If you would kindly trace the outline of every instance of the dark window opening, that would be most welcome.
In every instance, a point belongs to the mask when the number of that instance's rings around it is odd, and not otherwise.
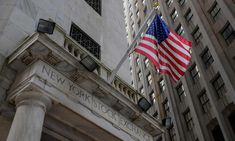
[[[209,67],[214,61],[214,60],[208,48],[206,48],[201,56],[207,70],[208,67],[209,69]]]
[[[218,75],[213,81],[212,83],[215,90],[217,94],[218,98],[222,98],[226,92],[227,92],[226,87],[222,78],[221,75]]]
[[[100,59],[100,45],[97,43],[83,31],[76,25],[73,23],[71,26],[70,35],[73,39],[77,41],[80,45],[86,49],[91,53],[97,58]]]
[[[235,32],[233,28],[229,22],[225,25],[225,26],[221,32],[221,34],[224,39],[228,45],[232,43],[235,38]]]

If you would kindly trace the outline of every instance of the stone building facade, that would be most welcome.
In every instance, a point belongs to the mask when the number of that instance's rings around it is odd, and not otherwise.
[[[152,141],[165,131],[164,127],[153,117],[149,114],[142,111],[137,105],[138,100],[143,96],[130,86],[131,77],[129,71],[129,64],[127,60],[116,76],[112,84],[107,83],[108,76],[116,65],[127,48],[127,42],[125,38],[125,28],[123,10],[123,1],[115,0],[23,0],[6,0],[0,2],[0,141],[103,141],[107,140],[114,141]],[[36,32],[39,19],[55,22],[55,28],[52,35]],[[99,66],[93,72],[89,72],[81,63],[87,56]]]
[[[173,121],[172,125],[168,130],[168,134],[162,135],[162,140],[177,141],[230,141],[235,140],[235,97],[234,93],[235,83],[235,54],[234,50],[235,44],[235,2],[232,0],[146,0],[124,0],[124,6],[125,18],[128,42],[131,44],[139,29],[154,5],[160,15],[166,22],[171,29],[176,31],[180,35],[193,42],[193,46],[191,50],[192,59],[185,76],[177,83],[172,82],[170,78],[153,70],[147,59],[143,56],[133,53],[130,57],[131,70],[133,78],[132,85],[144,96],[156,104],[149,113],[160,121],[166,117],[171,117]]]

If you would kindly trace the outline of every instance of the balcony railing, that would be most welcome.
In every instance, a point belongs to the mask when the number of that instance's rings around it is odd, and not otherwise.
[[[62,47],[62,48],[70,54],[76,59],[79,61],[85,56],[89,55],[98,65],[99,66],[98,70],[95,70],[94,73],[95,73],[105,80],[107,81],[111,73],[111,70],[104,64],[99,60],[92,54],[84,48],[72,38],[68,35],[57,25],[56,26],[55,30],[59,31],[54,33],[54,34],[60,34],[61,37],[62,35],[64,39],[64,43]],[[126,97],[131,101],[137,104],[139,98],[143,97],[127,83],[123,80],[120,77],[116,76],[112,84],[112,86]],[[54,35],[56,36],[58,35]]]

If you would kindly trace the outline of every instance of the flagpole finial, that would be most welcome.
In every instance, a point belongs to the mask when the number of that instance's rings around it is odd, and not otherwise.
[[[158,2],[154,2],[153,5],[154,8],[158,8],[160,5],[161,4],[157,1]]]

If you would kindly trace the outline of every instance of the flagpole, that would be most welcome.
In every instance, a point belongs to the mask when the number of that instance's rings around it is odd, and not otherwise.
[[[132,49],[134,48],[137,41],[141,35],[142,31],[143,33],[144,28],[148,21],[150,19],[154,16],[156,12],[155,8],[154,7],[148,16],[145,20],[143,24],[141,26],[136,36],[131,44],[127,50],[122,58],[118,64],[115,69],[113,69],[110,76],[108,80],[108,84],[109,83],[111,84],[115,77],[115,76],[120,68],[121,66],[128,57],[129,54]],[[152,22],[151,20],[150,23]]]

